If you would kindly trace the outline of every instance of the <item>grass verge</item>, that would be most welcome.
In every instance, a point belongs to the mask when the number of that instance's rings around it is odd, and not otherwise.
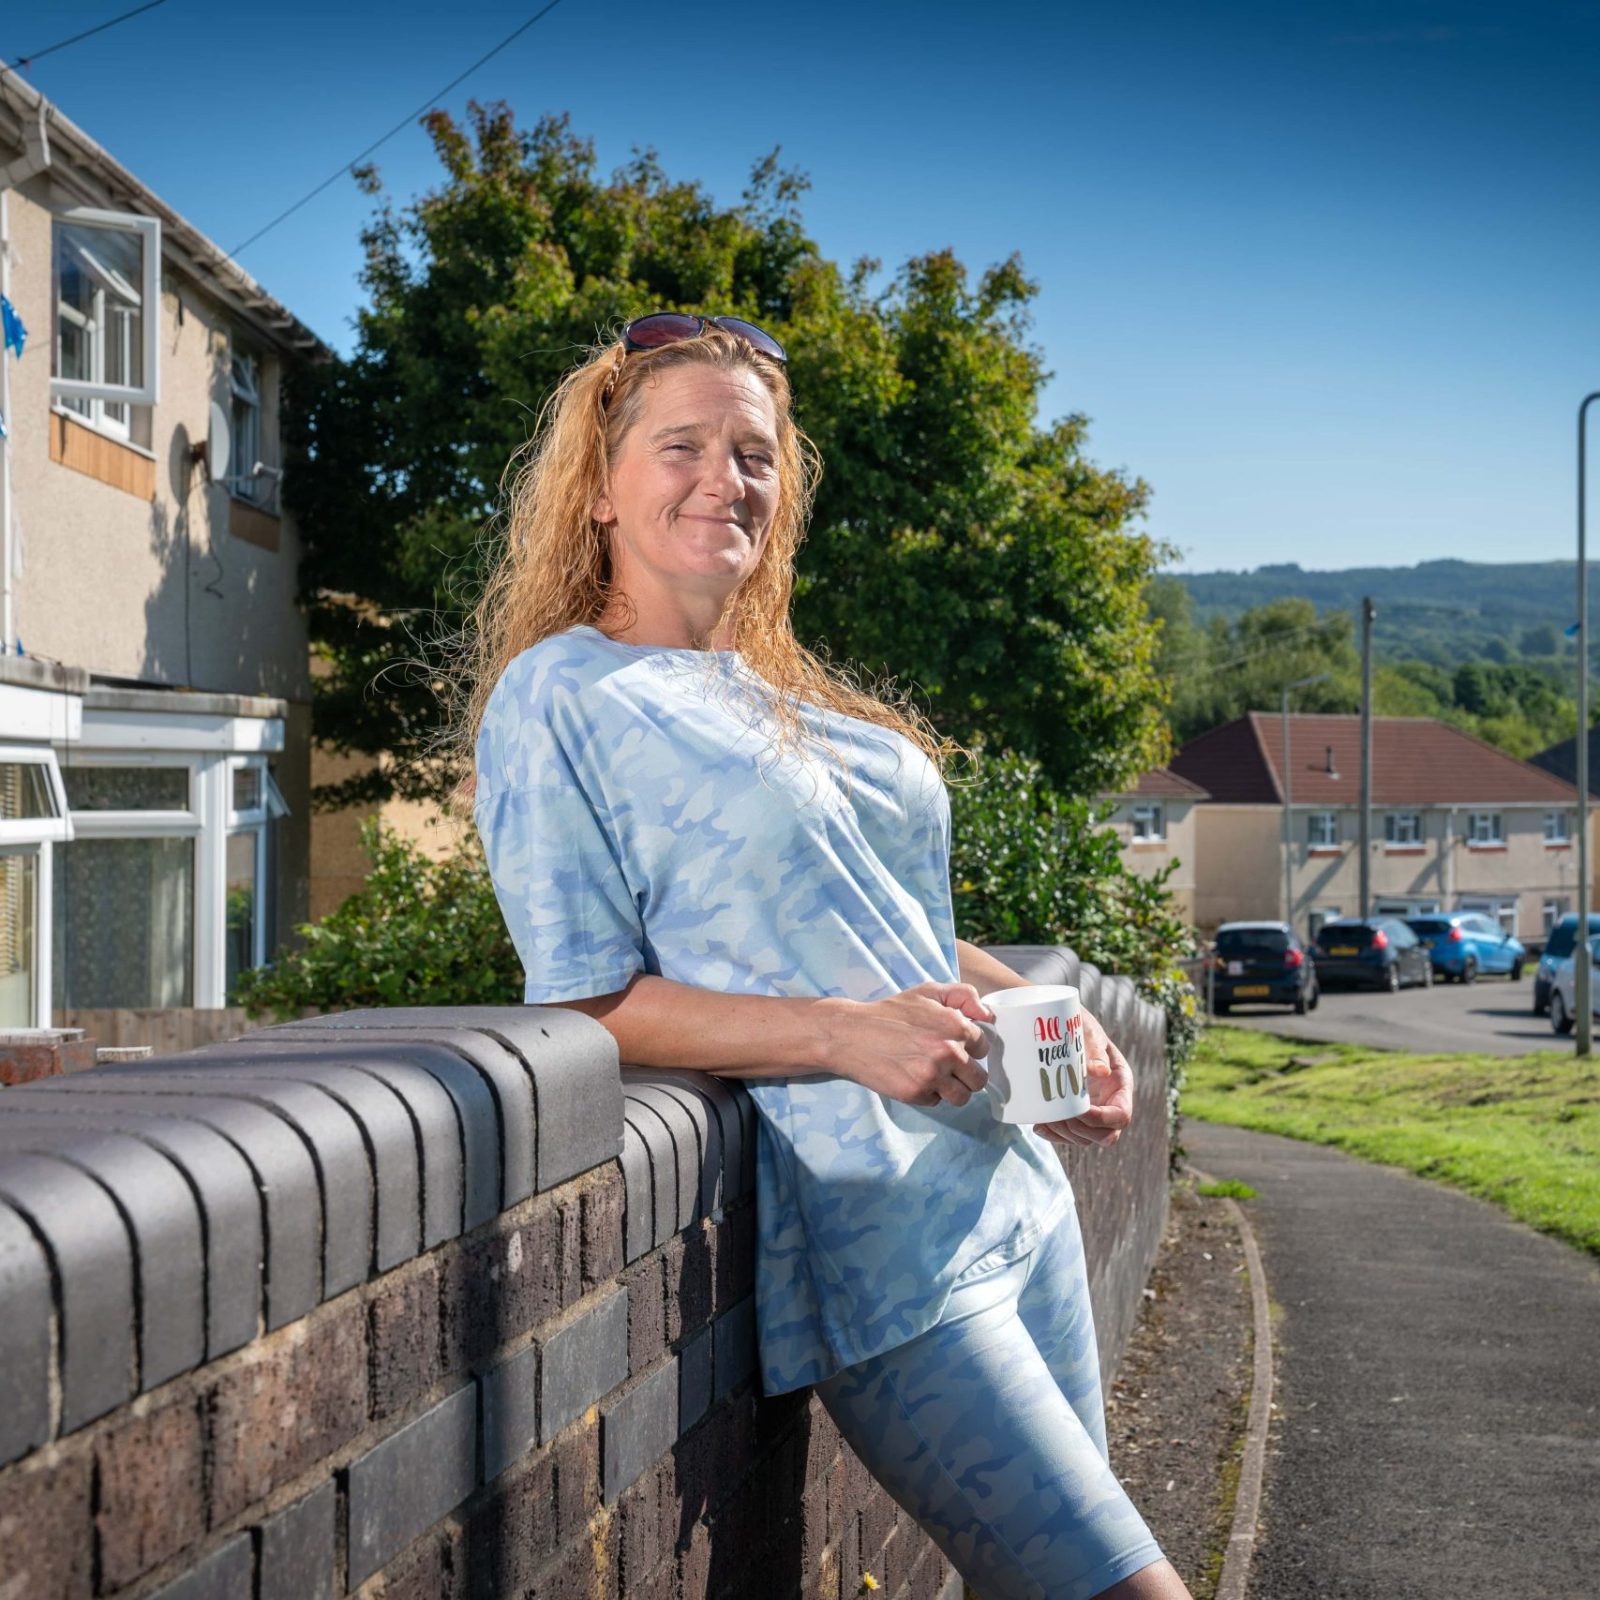
[[[1515,1218],[1600,1256],[1600,1066],[1554,1050],[1517,1058],[1482,1056],[1420,1056],[1351,1045],[1305,1044],[1246,1029],[1213,1025],[1204,1034],[1187,1069],[1180,1111],[1186,1116],[1323,1143],[1459,1187],[1499,1205]]]

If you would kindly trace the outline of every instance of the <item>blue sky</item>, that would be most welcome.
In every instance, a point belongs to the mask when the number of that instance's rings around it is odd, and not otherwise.
[[[1040,286],[1033,335],[1053,373],[1042,414],[1088,413],[1091,457],[1144,478],[1154,489],[1148,526],[1194,571],[1294,560],[1307,567],[1566,558],[1574,545],[1575,408],[1600,371],[1600,3],[1368,0],[1301,3],[835,4],[754,7],[696,0],[672,6],[567,0],[440,103],[507,98],[522,121],[566,109],[608,169],[649,144],[672,176],[700,178],[720,202],[735,201],[755,160],[775,145],[812,179],[805,220],[825,251],[843,262],[871,254],[891,269],[913,254],[949,245],[976,271],[1016,250]],[[172,1],[36,64],[29,79],[195,225],[230,249],[377,137],[536,11],[541,0],[495,0],[445,9],[419,0],[242,8]],[[338,348],[350,348],[365,201],[344,177],[240,256],[252,274]],[[6,6],[0,56],[10,61],[129,8],[126,0]],[[376,155],[389,189],[406,198],[438,179],[427,138],[413,126]]]

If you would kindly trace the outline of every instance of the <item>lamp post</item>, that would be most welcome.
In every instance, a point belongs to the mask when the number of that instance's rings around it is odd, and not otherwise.
[[[1284,856],[1284,921],[1292,928],[1292,859],[1293,849],[1291,812],[1292,808],[1292,782],[1290,750],[1289,708],[1290,692],[1295,689],[1325,680],[1332,675],[1325,672],[1298,679],[1284,685],[1282,689],[1282,722],[1284,806],[1282,827]]]
[[[1589,405],[1600,397],[1600,390],[1584,397],[1578,412],[1577,594],[1578,610],[1577,761],[1578,876],[1577,893],[1577,938],[1574,948],[1574,965],[1576,1025],[1575,1052],[1578,1057],[1590,1057],[1593,1048],[1592,1025],[1591,962],[1589,947],[1590,874],[1588,840],[1589,790],[1588,757],[1589,728],[1588,707],[1588,605],[1585,508],[1586,490],[1586,415]]]

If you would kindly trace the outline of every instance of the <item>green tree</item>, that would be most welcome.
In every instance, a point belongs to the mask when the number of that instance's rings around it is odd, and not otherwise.
[[[370,171],[362,178],[373,197],[355,354],[309,372],[290,395],[288,496],[306,542],[301,581],[322,670],[315,683],[315,731],[337,749],[385,756],[382,767],[318,792],[319,803],[442,795],[450,778],[427,756],[439,719],[440,649],[482,576],[480,533],[495,511],[501,474],[545,394],[595,333],[649,308],[737,312],[770,327],[789,348],[798,415],[827,463],[796,587],[795,624],[804,642],[910,688],[942,731],[977,747],[1030,752],[1056,786],[1084,794],[1112,787],[1166,756],[1154,635],[1140,595],[1164,551],[1137,527],[1147,488],[1087,461],[1082,415],[1041,428],[1033,421],[1046,372],[1026,337],[1034,287],[1013,258],[972,278],[948,251],[912,260],[878,292],[870,260],[842,272],[804,232],[798,205],[807,183],[766,157],[738,205],[720,209],[698,184],[670,180],[648,152],[602,180],[591,148],[558,116],[519,131],[507,107],[473,108],[469,130],[439,112],[426,119],[444,174],[439,188],[397,211]]]

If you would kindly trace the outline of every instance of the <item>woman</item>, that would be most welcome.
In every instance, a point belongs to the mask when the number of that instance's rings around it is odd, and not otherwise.
[[[948,804],[939,766],[948,750],[913,710],[866,695],[799,647],[788,607],[816,466],[792,418],[782,347],[750,323],[660,313],[637,320],[565,377],[512,495],[508,545],[477,613],[466,738],[475,738],[474,812],[499,900],[526,970],[526,1001],[580,1009],[611,1031],[624,1061],[743,1078],[759,1109],[757,1315],[763,1392],[813,1386],[848,1443],[986,1600],[1188,1596],[1108,1467],[1095,1345],[1075,1205],[1053,1143],[1113,1145],[1130,1118],[1128,1065],[1092,1019],[1088,1030],[1095,1105],[1079,1118],[1030,1130],[997,1122],[986,1106],[982,992],[1026,981],[952,932]]]

